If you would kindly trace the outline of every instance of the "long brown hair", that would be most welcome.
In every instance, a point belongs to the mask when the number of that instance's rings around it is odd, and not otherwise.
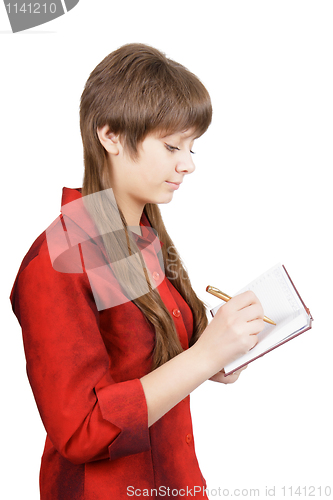
[[[209,94],[200,80],[183,66],[168,58],[155,48],[141,44],[128,44],[109,54],[90,74],[81,97],[80,114],[80,125],[83,144],[85,169],[82,192],[84,196],[111,188],[106,151],[99,141],[97,129],[107,125],[112,132],[120,136],[129,154],[135,159],[138,153],[137,147],[149,133],[156,132],[173,133],[195,128],[197,138],[206,131],[212,119],[212,108]],[[126,237],[118,237],[117,244],[124,256],[133,254],[139,256],[129,269],[125,259],[120,261],[118,252],[117,262],[121,262],[113,271],[120,283],[131,288],[135,273],[142,274],[142,264],[145,271],[145,278],[149,291],[139,297],[132,300],[140,309],[155,329],[156,335],[152,369],[156,368],[183,351],[172,317],[163,302],[157,290],[152,288],[137,246],[127,229],[127,222],[118,206]],[[190,345],[193,345],[207,325],[205,305],[197,296],[192,288],[187,272],[164,225],[159,208],[156,204],[146,204],[144,211],[152,227],[157,233],[162,245],[165,274],[185,300],[193,312],[193,334]],[[111,262],[115,261],[115,236],[110,237],[111,212],[93,201],[89,206],[89,212],[102,233],[103,241]]]

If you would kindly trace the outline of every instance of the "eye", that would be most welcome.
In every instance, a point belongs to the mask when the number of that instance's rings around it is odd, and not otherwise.
[[[170,145],[166,143],[165,142],[165,147],[166,147],[168,151],[172,152],[176,151],[180,151],[180,148]],[[191,150],[190,151],[191,154],[195,154],[195,152]]]
[[[173,146],[166,143],[165,142],[165,147],[166,147],[168,151],[173,152],[177,150],[177,151],[181,150],[177,147]]]

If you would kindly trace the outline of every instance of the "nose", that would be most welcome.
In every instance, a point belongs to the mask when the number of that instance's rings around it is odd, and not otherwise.
[[[192,157],[192,153],[185,153],[184,151],[184,155],[180,158],[179,159],[176,166],[176,171],[179,173],[188,174],[192,173],[195,169],[195,165]]]

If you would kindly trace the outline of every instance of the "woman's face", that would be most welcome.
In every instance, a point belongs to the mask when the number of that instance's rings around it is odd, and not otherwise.
[[[120,141],[118,155],[112,155],[111,162],[111,185],[118,203],[122,209],[126,206],[131,207],[135,210],[142,210],[146,203],[169,203],[172,199],[175,191],[179,189],[186,175],[193,172],[195,168],[192,149],[195,138],[195,132],[193,128],[183,132],[178,132],[162,137],[156,134],[149,134],[138,147],[138,157],[135,161],[129,156],[122,146]]]

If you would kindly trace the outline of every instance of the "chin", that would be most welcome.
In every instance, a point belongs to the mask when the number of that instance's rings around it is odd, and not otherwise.
[[[155,204],[166,204],[171,202],[173,198],[173,192],[168,192],[170,193],[161,193],[161,194],[154,197],[150,198],[146,200],[146,203]]]
[[[166,204],[170,203],[173,199],[173,194],[172,192],[170,196],[164,196],[163,198],[159,198],[161,199],[155,203],[160,204]]]

